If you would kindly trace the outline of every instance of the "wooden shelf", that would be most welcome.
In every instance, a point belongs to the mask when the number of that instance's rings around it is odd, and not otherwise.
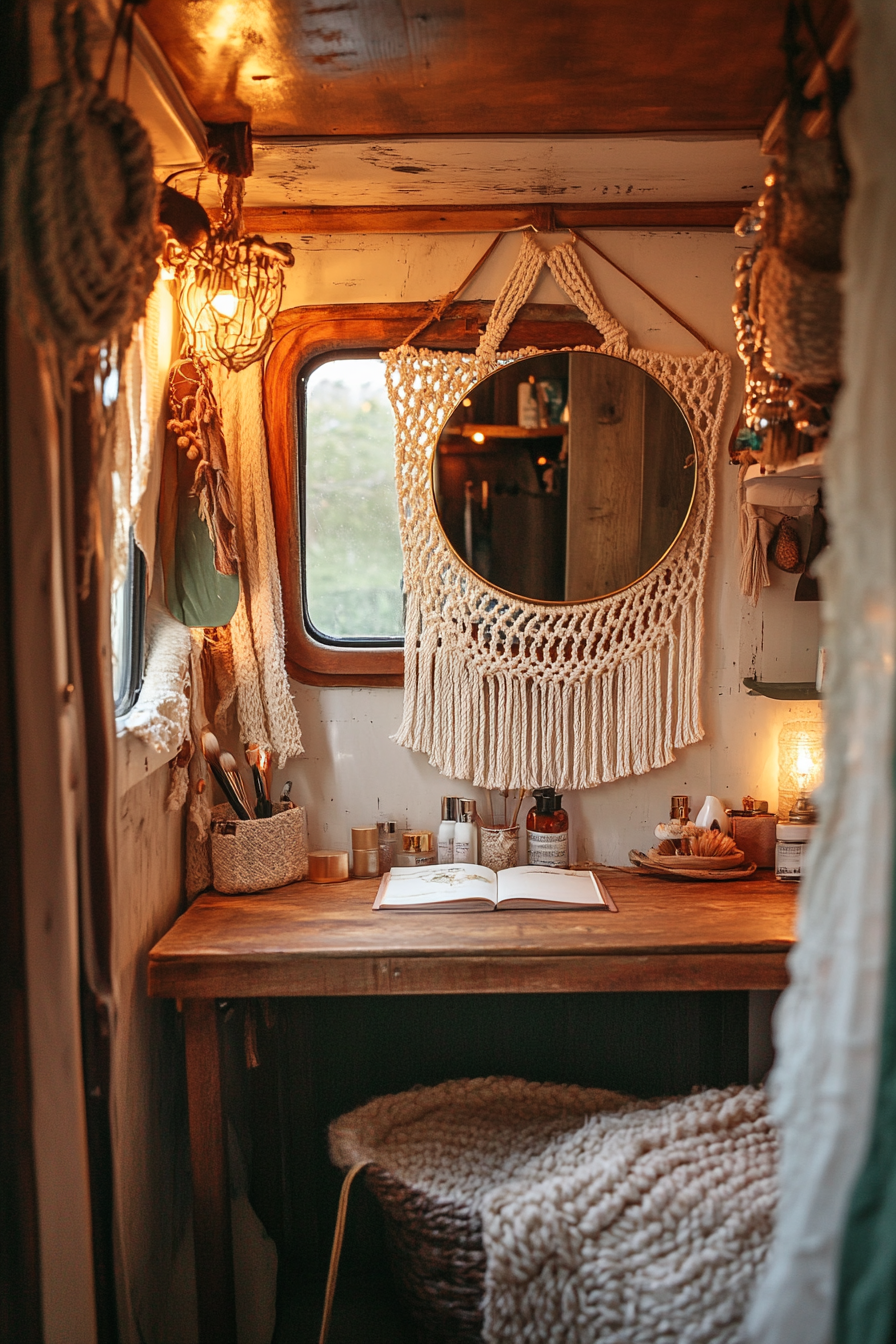
[[[465,423],[459,427],[447,427],[443,432],[443,436],[472,438],[475,433],[481,433],[487,438],[535,439],[550,437],[562,437],[568,435],[568,425],[557,425],[535,428],[525,428],[520,426],[501,424],[491,424]]]
[[[764,682],[751,678],[743,678],[743,684],[750,694],[778,700],[813,701],[822,699],[822,695],[817,689],[814,682],[788,682],[778,683]]]

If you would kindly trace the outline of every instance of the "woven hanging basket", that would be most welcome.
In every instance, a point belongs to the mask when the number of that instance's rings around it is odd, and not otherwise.
[[[840,376],[841,298],[838,272],[819,271],[779,248],[767,247],[759,254],[753,270],[753,282],[758,290],[757,312],[773,367],[799,383],[820,385],[839,381]]]
[[[125,337],[142,314],[157,276],[162,237],[156,225],[156,188],[151,147],[146,132],[123,101],[110,98],[91,74],[83,5],[57,0],[52,27],[61,71],[61,80],[30,93],[12,117],[6,136],[5,252],[18,309],[35,341],[55,343],[64,359],[75,360],[88,347],[100,345],[118,333]]]

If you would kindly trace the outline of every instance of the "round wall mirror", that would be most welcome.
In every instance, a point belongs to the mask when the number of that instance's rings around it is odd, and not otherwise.
[[[503,368],[476,385],[453,411],[441,433],[433,460],[432,484],[438,516],[451,547],[468,566],[491,585],[517,597],[546,602],[582,601],[608,595],[628,587],[658,564],[676,540],[690,513],[696,488],[696,448],[688,421],[677,402],[658,382],[634,364],[608,355],[578,351],[551,353],[525,358]]]

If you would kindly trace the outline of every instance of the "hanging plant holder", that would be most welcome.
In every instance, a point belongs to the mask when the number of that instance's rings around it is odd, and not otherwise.
[[[178,301],[190,350],[205,360],[216,362],[235,372],[244,369],[264,356],[273,338],[273,323],[281,304],[285,269],[295,263],[290,244],[269,244],[261,236],[243,236],[241,210],[243,179],[230,176],[226,187],[222,223],[212,226],[210,237],[188,252],[177,256],[176,243],[168,253],[179,277]]]

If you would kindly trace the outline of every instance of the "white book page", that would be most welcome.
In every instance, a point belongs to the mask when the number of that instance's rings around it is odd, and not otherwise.
[[[546,903],[555,902],[572,905],[591,906],[607,904],[601,886],[593,873],[589,871],[578,871],[534,865],[503,870],[499,874],[498,904],[511,900],[542,901]]]
[[[476,900],[494,903],[496,896],[496,875],[489,869],[478,865],[464,864],[443,864],[414,869],[393,868],[389,872],[389,883],[382,904],[422,905],[439,902]]]

